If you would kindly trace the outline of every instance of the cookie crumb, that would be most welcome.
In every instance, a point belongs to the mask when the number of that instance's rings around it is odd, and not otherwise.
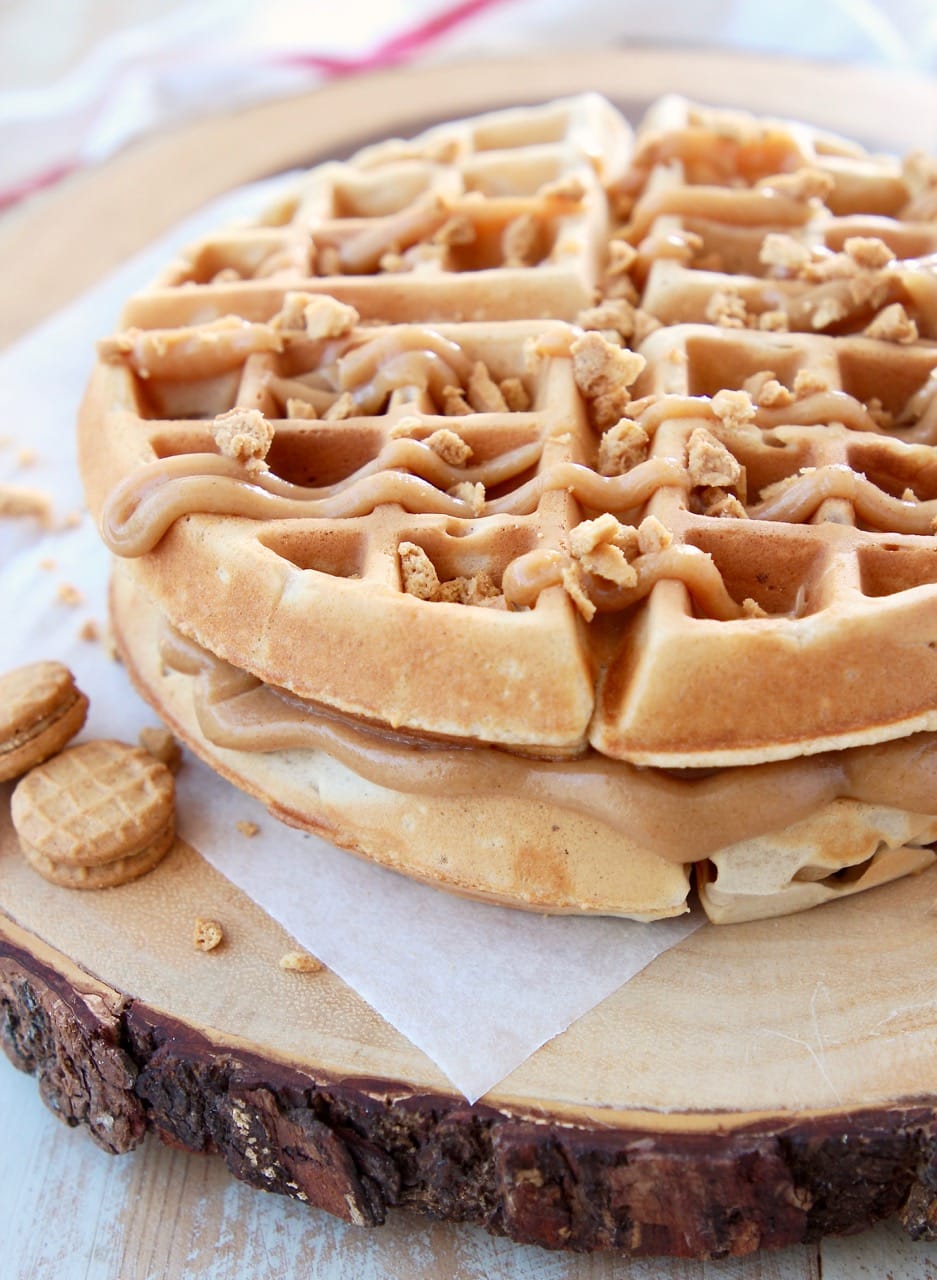
[[[267,468],[265,460],[275,435],[273,427],[258,409],[235,408],[215,417],[212,427],[215,442],[221,455],[243,463],[248,470],[259,470]]]
[[[876,316],[864,331],[865,336],[879,340],[903,344],[910,344],[918,341],[919,333],[917,325],[907,312],[901,303],[896,302],[884,308]]]
[[[138,737],[139,745],[151,755],[169,768],[172,773],[176,773],[181,764],[182,755],[180,744],[169,730],[163,727],[147,726],[140,730]]]
[[[44,528],[50,527],[52,520],[52,505],[49,496],[42,491],[10,484],[0,483],[0,517],[7,516],[11,517],[32,516],[36,517]]]
[[[235,823],[236,828],[241,834],[247,838],[254,838],[260,833],[260,826],[255,822],[242,819]]]
[[[461,416],[472,413],[472,408],[464,396],[462,388],[454,385],[446,385],[442,390],[442,412],[444,416]]]
[[[58,586],[56,597],[58,602],[69,607],[76,607],[83,603],[84,598],[81,592],[73,585],[69,583],[62,583]]]
[[[718,487],[726,489],[736,486],[741,479],[742,471],[740,463],[721,441],[705,428],[697,427],[692,432],[687,443],[687,467],[690,480],[694,487]]]
[[[625,417],[604,432],[599,443],[597,466],[602,476],[614,476],[624,474],[647,458],[650,443],[648,434],[643,427]]]
[[[755,420],[755,406],[749,393],[742,390],[721,389],[713,397],[711,403],[712,410],[716,418],[728,431],[742,431]]]
[[[222,943],[224,936],[222,926],[217,920],[198,917],[194,922],[193,943],[196,949],[206,952],[214,950]]]
[[[643,356],[610,343],[599,332],[587,331],[570,345],[573,376],[578,389],[590,405],[592,419],[597,429],[603,431],[620,420],[631,398],[630,389],[644,368],[646,363]]]
[[[98,623],[93,619],[86,619],[78,629],[78,637],[81,641],[94,643],[100,640],[100,629]]]
[[[440,428],[432,433],[425,441],[426,445],[446,463],[451,466],[458,467],[464,466],[470,459],[472,455],[472,450],[465,440],[455,432],[447,428]]]
[[[315,957],[307,953],[299,951],[290,951],[282,956],[279,961],[279,966],[283,971],[306,974],[316,974],[324,971],[325,967],[322,962]]]
[[[705,313],[706,320],[720,327],[743,329],[749,326],[749,319],[746,301],[737,288],[725,287],[714,292],[708,302]]]
[[[344,304],[328,295],[303,292],[288,292],[284,298],[283,307],[273,321],[275,328],[304,331],[307,337],[313,340],[321,340],[346,335],[360,322],[359,312],[352,306]]]

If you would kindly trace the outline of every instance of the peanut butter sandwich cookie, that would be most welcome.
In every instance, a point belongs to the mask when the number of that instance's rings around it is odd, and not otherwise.
[[[95,740],[69,749],[31,771],[16,785],[11,804],[12,819],[24,854],[33,867],[47,880],[67,888],[96,889],[115,887],[143,875],[157,865],[171,848],[175,835],[174,784],[170,769],[141,749],[111,740]]]
[[[71,672],[61,662],[41,661],[14,669],[0,676],[0,781],[6,781],[20,776],[61,750],[84,725],[89,700],[76,686]]]

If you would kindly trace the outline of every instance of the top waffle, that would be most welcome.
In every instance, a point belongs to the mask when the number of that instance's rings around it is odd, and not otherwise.
[[[134,558],[137,581],[178,628],[236,666],[318,704],[395,729],[558,757],[593,746],[607,756],[664,767],[753,763],[893,739],[937,724],[937,171],[917,157],[902,165],[805,128],[662,101],[634,136],[607,102],[588,96],[539,108],[486,115],[314,170],[266,222],[207,240],[127,306],[125,330],[104,344],[82,415],[82,465],[90,500],[116,553]]]

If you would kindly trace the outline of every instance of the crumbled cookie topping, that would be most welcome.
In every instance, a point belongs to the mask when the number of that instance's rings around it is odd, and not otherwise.
[[[815,394],[822,394],[830,391],[830,384],[828,376],[819,370],[807,368],[801,368],[795,375],[793,383],[793,392],[795,399],[802,399]]]
[[[738,461],[721,442],[707,428],[697,427],[690,435],[687,446],[687,461],[689,476],[694,487],[715,487],[726,489],[736,486],[742,477],[742,468]]]
[[[601,475],[612,476],[624,474],[647,458],[650,437],[640,424],[625,417],[604,432],[599,442],[598,459],[598,470]]]
[[[83,595],[79,589],[72,584],[63,581],[57,588],[56,598],[59,603],[71,608],[81,605],[84,601]]]
[[[902,344],[915,343],[920,337],[917,325],[907,312],[902,304],[897,302],[882,309],[864,330],[866,336],[880,340]]]
[[[324,294],[313,294],[306,292],[288,292],[285,296],[282,309],[273,321],[274,326],[288,330],[302,330],[310,339],[317,340],[341,336],[348,333],[359,323],[360,317],[356,309]]]
[[[610,513],[605,513],[596,519],[583,521],[572,529],[569,536],[570,552],[586,571],[623,587],[634,586],[637,580],[637,574],[630,562],[638,550],[638,534],[633,527],[623,525]]]
[[[502,380],[498,385],[507,408],[511,412],[527,412],[531,407],[530,397],[521,379],[516,377],[509,377]]]
[[[592,417],[597,429],[604,430],[620,420],[631,398],[630,388],[645,367],[645,358],[634,352],[625,350],[609,342],[598,332],[586,332],[572,343],[570,349],[573,362],[573,376],[580,391],[590,403]]]
[[[707,305],[705,315],[708,321],[724,328],[746,328],[749,324],[748,308],[745,300],[736,288],[728,287],[714,291]]]
[[[433,563],[423,548],[411,542],[401,542],[397,548],[401,571],[403,588],[406,593],[425,601],[450,602],[465,604],[485,604],[500,598],[500,593],[491,576],[485,571],[469,576],[460,576],[441,582]]]
[[[754,375],[745,382],[743,389],[749,394],[756,405],[761,408],[776,408],[785,406],[794,402],[794,396],[790,389],[780,382],[770,370],[766,370]]]
[[[486,500],[486,492],[484,484],[479,481],[473,482],[461,481],[447,491],[450,495],[465,503],[471,509],[473,516],[480,516],[483,512]]]
[[[351,393],[346,391],[337,397],[325,412],[324,420],[332,422],[337,421],[344,421],[354,416],[356,412],[356,406],[355,401]]]
[[[442,406],[442,413],[446,416],[462,416],[472,413],[472,408],[465,397],[462,388],[454,385],[447,385],[442,392],[443,401]]]
[[[472,458],[472,450],[465,440],[455,432],[447,428],[441,428],[432,433],[425,441],[426,445],[449,465],[458,467],[466,464]]]
[[[236,408],[215,417],[213,425],[213,433],[216,445],[222,455],[243,463],[248,471],[266,470],[266,458],[274,437],[274,428],[259,410]]]
[[[727,430],[743,430],[755,419],[755,407],[749,394],[743,390],[722,389],[712,397],[711,405],[714,415]]]

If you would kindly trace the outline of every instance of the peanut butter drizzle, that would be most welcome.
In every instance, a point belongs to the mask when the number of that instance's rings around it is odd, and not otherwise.
[[[796,477],[777,495],[749,509],[749,514],[756,519],[805,523],[823,502],[830,498],[847,499],[859,516],[873,527],[902,534],[931,534],[937,514],[937,500],[922,501],[899,499],[886,494],[864,476],[856,473],[847,464],[828,464]]]
[[[397,326],[393,331],[367,341],[345,353],[338,361],[338,386],[340,390],[348,390],[368,402],[375,398],[378,402],[372,412],[376,412],[383,400],[374,389],[383,369],[403,357],[417,357],[424,361],[423,367],[429,370],[444,365],[449,382],[459,385],[466,384],[472,372],[472,363],[458,344],[428,326],[415,324]]]
[[[298,749],[323,751],[367,781],[402,793],[444,796],[507,796],[535,803],[546,803],[599,820],[628,837],[636,845],[675,863],[697,862],[732,844],[788,827],[839,797],[926,814],[937,814],[937,733],[923,733],[895,742],[853,748],[794,760],[728,768],[692,778],[608,759],[592,749],[574,760],[543,761],[476,744],[463,747],[436,746],[335,718],[225,663],[167,626],[161,641],[161,656],[168,667],[196,679],[195,704],[201,732],[215,746],[247,752]]]
[[[102,537],[111,551],[123,557],[135,558],[152,550],[175,520],[193,512],[268,520],[313,517],[336,519],[367,515],[381,504],[396,503],[408,511],[472,518],[476,513],[469,504],[436,486],[480,482],[488,487],[504,483],[533,465],[539,458],[540,444],[524,445],[476,467],[453,467],[419,441],[398,439],[389,443],[377,458],[344,481],[321,489],[294,485],[268,472],[255,473],[248,479],[237,461],[212,454],[184,454],[149,462],[125,478],[109,496],[102,517]],[[484,504],[480,515],[530,514],[545,489],[568,489],[588,505],[614,511],[643,505],[662,485],[688,485],[683,468],[667,459],[650,459],[623,476],[603,477],[576,463],[560,463],[504,497]],[[393,468],[413,467],[420,475]]]
[[[641,556],[631,562],[636,574],[636,581],[627,588],[589,574],[588,595],[600,613],[622,610],[647,596],[657,581],[681,581],[708,617],[722,622],[753,616],[752,612],[731,598],[712,558],[700,549],[689,545],[675,545]],[[502,590],[508,602],[517,607],[532,607],[543,590],[564,584],[564,573],[572,563],[570,557],[557,550],[538,549],[518,557],[506,569],[503,577]]]
[[[497,484],[535,464],[541,450],[538,443],[522,446],[478,467],[454,467],[420,441],[400,439],[390,442],[378,458],[341,483],[316,489],[294,485],[268,472],[255,472],[248,478],[238,461],[213,454],[182,454],[148,463],[124,479],[109,496],[102,517],[102,537],[111,551],[123,557],[134,558],[150,552],[177,519],[193,512],[263,520],[281,520],[314,517],[332,519],[349,518],[371,513],[379,504],[396,503],[408,511],[471,518],[475,513],[465,500],[452,496],[436,485],[453,486],[461,482]],[[408,465],[429,477],[395,468]]]
[[[659,218],[669,215],[687,216],[742,226],[801,226],[808,222],[814,212],[809,202],[771,189],[731,189],[701,185],[652,191],[642,196],[635,206],[630,224],[626,229],[627,238],[635,244],[648,233]]]
[[[249,322],[237,316],[226,316],[199,326],[187,326],[176,329],[147,330],[131,329],[98,343],[99,356],[108,361],[126,361],[140,378],[186,379],[195,380],[213,377],[242,365],[248,355],[259,352],[280,352],[285,339],[269,325]]]

